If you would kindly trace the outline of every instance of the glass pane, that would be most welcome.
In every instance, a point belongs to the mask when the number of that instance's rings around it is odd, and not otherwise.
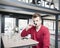
[[[0,34],[1,32],[1,13],[0,15]]]
[[[8,32],[12,32],[14,27],[15,27],[16,21],[16,19],[15,18],[11,18],[7,17],[9,18],[5,17],[5,26],[4,31],[7,35]]]
[[[32,19],[29,19],[29,24],[33,24],[33,23]]]
[[[54,31],[54,32],[49,32],[55,34],[55,26],[55,21],[48,20],[44,20],[44,26],[48,27],[50,31]]]
[[[27,25],[28,20],[23,19],[19,19],[18,25],[19,27],[19,31],[21,34],[22,31]]]
[[[0,15],[0,48],[1,46],[1,13]]]

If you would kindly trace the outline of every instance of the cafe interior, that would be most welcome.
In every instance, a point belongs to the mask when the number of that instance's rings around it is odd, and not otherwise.
[[[32,48],[32,46],[34,46],[38,44],[38,42],[34,40],[30,39],[30,35],[29,35],[22,39],[21,34],[22,30],[25,28],[27,28],[25,27],[29,24],[32,24],[33,23],[32,19],[32,15],[36,12],[40,13],[41,15],[42,21],[42,25],[43,25],[49,28],[50,36],[50,48],[60,48],[60,0],[0,0],[0,48]]]

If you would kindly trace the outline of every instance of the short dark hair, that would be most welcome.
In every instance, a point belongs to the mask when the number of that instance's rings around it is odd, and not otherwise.
[[[41,16],[41,14],[39,13],[34,13],[32,17],[33,18],[40,17],[40,19],[42,19]]]

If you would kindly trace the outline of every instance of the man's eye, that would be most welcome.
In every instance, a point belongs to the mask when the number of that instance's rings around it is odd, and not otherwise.
[[[33,22],[35,22],[34,20]]]

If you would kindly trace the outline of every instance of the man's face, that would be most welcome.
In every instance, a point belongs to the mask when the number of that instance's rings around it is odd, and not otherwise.
[[[41,21],[40,17],[35,17],[37,18],[33,18],[34,27],[35,26],[37,27],[41,25]]]

